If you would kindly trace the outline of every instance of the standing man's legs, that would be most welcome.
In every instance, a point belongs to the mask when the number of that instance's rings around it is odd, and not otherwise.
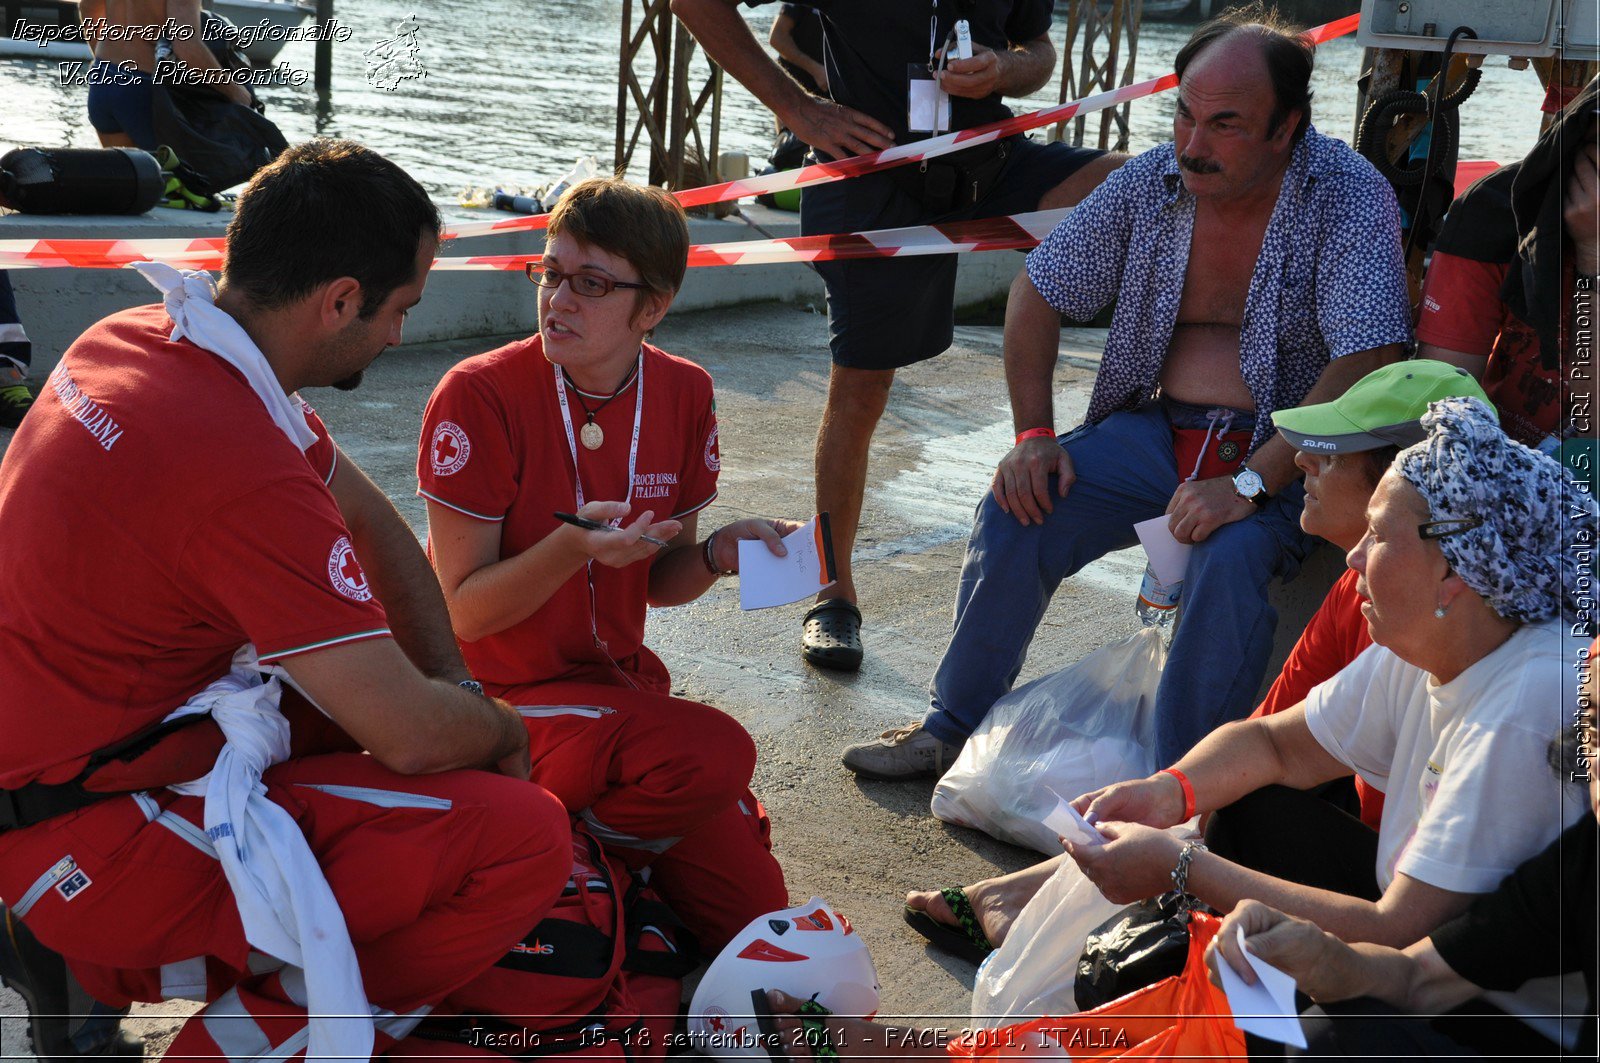
[[[833,364],[827,401],[818,435],[815,462],[817,508],[829,512],[838,580],[806,616],[801,644],[805,660],[817,666],[852,671],[860,666],[863,653],[851,558],[863,506],[870,441],[887,402],[895,370],[941,354],[952,342],[956,256],[931,256],[898,260],[817,263],[827,288]],[[879,174],[807,189],[802,203],[803,234],[841,233],[1011,214],[1076,204],[1127,157],[1059,144],[1043,145],[1016,136],[1006,142],[1010,160],[980,205],[938,217],[898,187],[891,174]]]
[[[857,597],[850,560],[862,510],[871,438],[885,409],[896,370],[855,369],[835,364],[831,369],[828,394],[816,442],[815,459],[815,493],[817,512],[830,512],[830,525],[834,542],[837,582],[819,595],[819,600],[843,598],[854,603]]]

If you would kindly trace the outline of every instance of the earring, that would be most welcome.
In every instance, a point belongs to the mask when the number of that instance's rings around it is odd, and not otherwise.
[[[1442,605],[1438,605],[1434,611],[1435,618],[1444,619],[1447,613],[1447,608]]]

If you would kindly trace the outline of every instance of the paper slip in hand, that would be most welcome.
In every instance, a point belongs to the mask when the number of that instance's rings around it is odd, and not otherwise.
[[[1257,985],[1247,985],[1225,960],[1218,963],[1223,988],[1229,1002],[1235,1023],[1241,1031],[1304,1049],[1307,1044],[1294,1001],[1296,985],[1293,978],[1247,951],[1243,927],[1236,927],[1238,947],[1257,976]]]
[[[786,556],[776,556],[761,540],[743,540],[739,542],[740,605],[743,610],[749,610],[789,604],[814,595],[836,581],[831,536],[827,513],[821,513],[811,521],[782,539],[787,551]]]
[[[1146,553],[1156,577],[1163,585],[1169,586],[1183,580],[1192,546],[1179,543],[1170,531],[1168,514],[1136,523],[1133,527]]]
[[[1042,821],[1043,825],[1052,830],[1060,837],[1075,844],[1105,844],[1108,839],[1080,814],[1063,798],[1051,788],[1045,787],[1046,791],[1056,798],[1057,805]]]

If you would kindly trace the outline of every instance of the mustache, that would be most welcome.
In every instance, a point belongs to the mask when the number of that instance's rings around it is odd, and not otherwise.
[[[1221,172],[1221,165],[1213,161],[1197,159],[1180,153],[1178,160],[1181,167],[1196,174],[1211,174]]]

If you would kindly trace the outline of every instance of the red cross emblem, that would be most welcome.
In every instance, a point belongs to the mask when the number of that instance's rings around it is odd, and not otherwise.
[[[348,536],[342,536],[333,544],[328,561],[328,573],[331,584],[339,593],[353,600],[363,602],[372,600],[372,593]]]
[[[430,455],[432,470],[436,476],[451,476],[464,467],[470,457],[471,445],[466,433],[454,422],[444,420],[437,424],[431,436]]]

